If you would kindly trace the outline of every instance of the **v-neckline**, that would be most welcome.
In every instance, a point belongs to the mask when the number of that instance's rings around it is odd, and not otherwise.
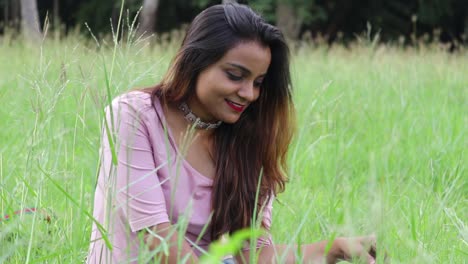
[[[156,98],[157,102],[155,102],[154,107],[155,105],[155,110],[158,116],[162,126],[166,135],[166,132],[170,143],[174,150],[177,157],[182,160],[182,163],[192,171],[200,178],[206,181],[208,182],[206,183],[212,184],[213,183],[213,179],[203,174],[193,167],[186,159],[179,150],[179,148],[176,142],[171,129],[169,125],[168,124],[162,104],[159,98],[157,96]]]

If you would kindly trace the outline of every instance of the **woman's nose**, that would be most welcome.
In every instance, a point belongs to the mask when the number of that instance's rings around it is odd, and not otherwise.
[[[239,90],[238,93],[239,97],[249,102],[251,102],[255,101],[258,97],[259,93],[258,89],[254,86],[254,83],[249,81],[250,82],[245,82]]]

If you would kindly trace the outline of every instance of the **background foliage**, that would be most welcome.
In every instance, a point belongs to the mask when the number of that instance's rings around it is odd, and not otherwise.
[[[365,0],[361,1],[355,0],[241,0],[240,3],[248,4],[263,14],[269,22],[276,23],[278,17],[277,8],[279,4],[285,4],[291,6],[300,22],[300,37],[309,36],[325,36],[329,41],[345,39],[354,39],[355,34],[365,31],[369,22],[375,31],[380,31],[380,37],[384,40],[395,40],[404,36],[408,43],[411,38],[422,36],[429,41],[433,40],[466,42],[468,27],[468,3],[464,0]],[[110,23],[109,18],[116,22],[121,1],[111,0],[38,0],[38,6],[41,21],[45,21],[45,17],[48,13],[51,19],[56,21],[55,25],[63,24],[64,30],[68,31],[77,28],[84,30],[84,22],[88,23],[95,34],[101,32],[110,33]],[[192,18],[205,7],[222,2],[213,0],[160,0],[156,26],[157,32],[166,32],[190,22]],[[18,28],[18,0],[0,0],[0,13],[3,14],[0,32],[4,31],[6,26]],[[130,17],[134,17],[142,4],[142,0],[128,0],[124,3]],[[58,6],[58,10],[54,11],[54,1]]]
[[[466,48],[462,46],[456,54],[448,54],[436,41],[450,39],[466,42],[467,9],[463,0],[358,1],[334,0],[253,0],[244,2],[262,12],[271,23],[278,22],[278,5],[289,5],[300,22],[300,37],[313,37],[322,41],[298,41],[292,48],[292,70],[299,129],[289,153],[289,184],[274,204],[272,234],[275,242],[282,244],[308,243],[337,237],[376,233],[379,239],[379,247],[387,251],[393,263],[465,263],[468,252],[466,157],[468,64]],[[17,40],[19,9],[17,0],[0,0],[0,103],[0,175],[0,263],[81,263],[88,252],[93,201],[98,164],[102,111],[108,98],[137,87],[153,85],[161,79],[180,41],[180,31],[172,31],[187,23],[202,9],[221,1],[199,0],[161,0],[157,23],[158,32],[176,32],[154,45],[132,39],[131,29],[124,25],[125,34],[114,44],[110,39],[110,19],[116,23],[121,2],[108,0],[38,0],[41,22],[48,15],[57,38],[48,38],[31,44]],[[46,221],[38,214],[20,215],[4,221],[5,214],[13,216],[16,210],[30,207],[44,208],[51,216],[51,221]],[[138,12],[141,0],[125,0],[130,20]],[[332,40],[345,41],[356,38],[360,40],[347,45],[320,45]],[[375,34],[379,30],[381,39],[392,41],[398,39],[398,45],[377,44]],[[427,40],[427,45],[402,48],[399,44]],[[83,23],[88,24],[97,36],[96,40],[89,38]],[[107,81],[112,89],[108,95],[105,88]]]
[[[276,243],[283,244],[307,243],[332,239],[336,236],[351,236],[375,233],[379,239],[379,248],[386,249],[393,263],[465,263],[468,250],[467,208],[468,194],[466,143],[467,128],[468,64],[466,49],[452,55],[434,45],[403,49],[392,45],[375,45],[371,42],[353,43],[349,49],[339,45],[310,46],[305,42],[293,48],[292,69],[299,129],[289,153],[289,184],[274,206],[271,232]],[[99,39],[99,49],[94,41],[77,34],[61,40],[47,39],[40,45],[0,41],[0,138],[0,216],[11,215],[18,209],[32,207],[47,209],[53,217],[49,224],[38,214],[16,216],[7,221],[0,221],[0,263],[81,263],[88,252],[93,210],[93,195],[96,184],[103,109],[109,96],[113,97],[136,87],[147,87],[158,82],[164,74],[180,40],[150,46],[142,42],[132,43],[125,40],[113,49],[113,44]],[[106,90],[107,79],[110,85],[110,96]]]

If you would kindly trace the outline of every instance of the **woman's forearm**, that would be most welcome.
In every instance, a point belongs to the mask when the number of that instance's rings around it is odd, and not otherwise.
[[[357,258],[369,264],[374,264],[377,255],[376,238],[372,234],[371,236],[353,237],[339,237],[334,239],[331,243],[329,249],[325,252],[329,242],[325,241],[303,245],[299,248],[295,245],[272,245],[263,247],[258,250],[258,263],[326,263],[331,264],[336,263],[341,260],[350,260]],[[250,263],[250,255],[248,251],[238,257],[239,263]],[[383,254],[385,257],[385,252]]]
[[[302,245],[299,251],[297,245],[271,245],[263,247],[258,251],[258,256],[256,260],[259,263],[324,263],[325,259],[324,251],[328,241],[322,241],[317,243]],[[238,263],[250,263],[250,251],[244,251],[242,255],[237,256]],[[299,256],[302,259],[298,259]]]

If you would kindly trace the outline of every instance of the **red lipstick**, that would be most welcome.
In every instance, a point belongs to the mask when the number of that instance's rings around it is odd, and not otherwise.
[[[242,112],[244,110],[245,106],[246,105],[241,105],[233,102],[226,99],[225,100],[229,107],[230,106],[234,111],[238,112]]]

